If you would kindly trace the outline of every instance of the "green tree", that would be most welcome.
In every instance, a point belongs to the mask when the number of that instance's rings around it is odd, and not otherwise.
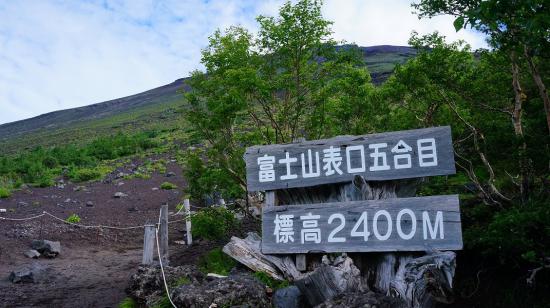
[[[371,87],[369,74],[356,47],[352,45],[346,46],[339,51],[335,41],[330,38],[330,23],[321,16],[321,1],[303,0],[294,4],[287,2],[281,8],[277,17],[258,16],[259,30],[255,37],[243,27],[231,27],[223,32],[218,30],[211,36],[209,45],[202,53],[202,62],[207,71],[193,73],[189,84],[193,90],[186,96],[191,107],[186,116],[191,124],[194,137],[207,143],[205,154],[207,169],[219,170],[220,184],[230,178],[244,192],[245,186],[243,154],[246,146],[257,144],[286,143],[299,138],[316,138],[333,135],[358,125],[359,121],[353,111],[360,107]],[[342,113],[342,104],[355,108]],[[340,116],[329,119],[332,114]]]

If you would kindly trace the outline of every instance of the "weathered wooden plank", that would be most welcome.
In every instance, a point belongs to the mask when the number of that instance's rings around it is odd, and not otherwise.
[[[247,168],[247,185],[249,191],[261,191],[299,187],[305,187],[331,183],[351,182],[356,175],[361,175],[368,181],[374,181],[454,174],[455,168],[450,126],[429,128],[359,136],[339,136],[335,138],[302,142],[298,143],[248,147],[244,156]],[[323,150],[331,151],[334,156],[333,163],[329,163],[330,153]]]
[[[262,252],[271,254],[325,252],[353,252],[400,251],[462,250],[462,237],[458,195],[425,197],[354,201],[334,203],[295,205],[264,208],[262,224]],[[391,220],[391,224],[388,223],[388,216]],[[276,225],[280,226],[276,233]],[[307,217],[314,218],[308,221]],[[364,227],[366,221],[366,234]]]
[[[191,214],[190,203],[189,199],[184,199],[184,203],[186,222],[186,229],[187,245],[192,245],[192,231]]]
[[[160,215],[159,238],[160,242],[159,245],[162,262],[165,266],[169,264],[169,251],[168,228],[168,206],[169,205],[165,204],[161,206]]]
[[[154,250],[155,236],[155,226],[151,225],[146,225],[144,228],[144,242],[142,260],[142,264],[147,265],[149,265],[153,263]]]

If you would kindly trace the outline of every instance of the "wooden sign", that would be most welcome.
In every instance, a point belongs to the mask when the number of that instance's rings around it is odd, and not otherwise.
[[[247,148],[245,155],[247,174],[247,186],[249,191],[262,191],[352,181],[355,175],[362,175],[367,181],[399,179],[451,174],[455,174],[455,167],[450,126],[357,136],[340,136],[329,139],[309,141],[299,143],[275,145],[255,146]]]
[[[262,223],[262,253],[267,254],[283,254],[325,252],[361,252],[396,251],[459,250],[463,248],[458,195],[441,196],[355,201],[350,202],[264,207]]]

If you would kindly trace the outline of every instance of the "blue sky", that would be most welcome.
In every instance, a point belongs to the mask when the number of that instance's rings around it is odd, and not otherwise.
[[[81,106],[126,96],[150,89],[189,75],[192,70],[200,68],[200,49],[206,47],[208,36],[217,29],[239,24],[253,30],[258,29],[255,20],[256,15],[275,15],[283,1],[277,0],[256,1],[212,0],[208,1],[180,0],[147,1],[133,0],[102,1],[98,0],[72,1],[38,0],[0,0],[0,124],[36,116],[47,112]],[[422,34],[437,30],[451,40],[464,39],[475,48],[486,47],[483,37],[471,31],[454,32],[451,16],[441,16],[431,20],[420,20],[411,13],[410,1],[396,0],[325,0],[323,15],[333,21],[334,38],[366,46],[386,44],[405,45],[413,29]]]

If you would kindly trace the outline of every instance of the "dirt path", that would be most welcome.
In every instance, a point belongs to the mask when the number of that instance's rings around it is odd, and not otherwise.
[[[6,280],[0,281],[0,296],[2,300],[0,306],[5,307],[116,307],[126,296],[124,290],[131,275],[139,264],[141,257],[141,249],[119,250],[100,250],[90,247],[65,247],[62,254],[54,259],[38,259],[30,262],[34,266],[43,268],[43,273],[39,278],[38,284],[13,284]],[[5,273],[21,266],[28,266],[30,260],[20,259],[10,264],[0,264],[0,272]]]
[[[45,216],[39,219],[19,222],[0,220],[0,307],[116,307],[126,295],[124,291],[128,283],[128,279],[135,271],[141,259],[143,236],[143,230],[118,231],[77,228]],[[20,218],[33,216],[46,211],[63,219],[74,213],[82,218],[81,223],[87,225],[132,226],[158,221],[159,209],[162,204],[168,204],[170,212],[175,212],[175,207],[183,198],[182,189],[187,184],[182,176],[180,167],[169,157],[165,157],[168,162],[167,172],[174,172],[170,175],[155,173],[148,179],[124,179],[113,176],[120,172],[132,172],[123,168],[115,171],[103,181],[84,184],[67,184],[62,187],[30,188],[17,191],[9,199],[0,199],[0,207],[9,210],[1,217]],[[61,242],[62,252],[56,259],[27,259],[23,253],[28,250],[33,239],[45,239]],[[37,283],[23,283],[13,284],[8,279],[9,273],[23,266],[36,266],[44,269]],[[183,223],[170,225],[170,244],[175,256],[182,253],[173,241],[183,239]],[[176,184],[179,189],[169,190],[160,190],[160,184],[166,181]],[[121,198],[113,198],[114,192],[123,192],[129,196]],[[135,160],[127,164],[135,166],[142,162]],[[171,216],[170,220],[182,219],[181,217]],[[188,255],[180,261],[187,262]],[[90,201],[94,206],[86,206]]]

